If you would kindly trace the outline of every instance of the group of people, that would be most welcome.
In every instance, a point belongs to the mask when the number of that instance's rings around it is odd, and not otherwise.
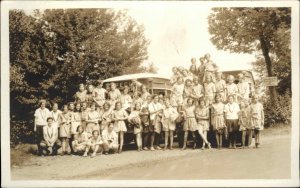
[[[218,66],[212,62],[208,53],[200,59],[200,66],[196,66],[196,59],[192,57],[190,70],[174,66],[171,80],[172,88],[170,95],[157,94],[150,94],[147,87],[136,80],[118,87],[116,83],[107,83],[103,88],[103,81],[99,80],[96,87],[90,84],[85,88],[85,84],[80,84],[73,101],[62,107],[62,111],[60,111],[57,103],[53,103],[51,111],[47,109],[45,100],[40,100],[40,106],[35,113],[35,123],[34,128],[36,135],[39,155],[57,154],[58,149],[61,148],[61,155],[68,154],[79,154],[85,156],[95,157],[97,153],[121,153],[123,149],[124,135],[129,127],[133,127],[133,132],[136,136],[135,142],[138,151],[147,150],[162,150],[173,149],[174,132],[178,134],[179,145],[183,151],[187,148],[188,134],[190,133],[193,139],[193,149],[197,148],[196,134],[199,134],[202,140],[202,149],[212,148],[206,134],[211,128],[214,133],[218,150],[223,147],[222,140],[228,140],[229,148],[236,148],[237,133],[242,132],[242,149],[251,145],[253,133],[255,137],[255,146],[259,147],[260,132],[263,128],[264,118],[263,105],[259,102],[258,95],[252,95],[251,102],[249,97],[250,91],[249,85],[245,78],[246,74],[241,72],[238,76],[238,84],[234,83],[236,79],[231,74],[227,78],[227,83],[223,78],[222,72],[218,72]],[[161,133],[164,133],[164,147],[160,148]]]

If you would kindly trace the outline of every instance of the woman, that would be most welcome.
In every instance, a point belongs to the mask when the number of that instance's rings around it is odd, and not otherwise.
[[[34,123],[34,130],[36,139],[36,143],[38,148],[38,155],[41,155],[42,153],[42,149],[40,146],[40,144],[43,138],[43,127],[46,126],[47,126],[47,118],[51,116],[50,112],[46,107],[46,100],[41,100],[39,101],[39,105],[40,107],[35,111],[34,118],[35,116]]]

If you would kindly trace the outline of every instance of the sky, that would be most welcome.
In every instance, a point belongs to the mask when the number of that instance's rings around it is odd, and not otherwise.
[[[199,64],[199,57],[200,57],[209,52],[213,61],[219,66],[220,70],[245,69],[251,69],[251,62],[255,61],[255,57],[254,54],[240,54],[219,50],[210,42],[210,35],[208,31],[208,20],[207,18],[211,11],[211,7],[205,7],[187,7],[183,8],[177,7],[164,7],[152,9],[140,8],[134,8],[128,9],[128,14],[140,24],[144,25],[145,29],[145,36],[150,40],[150,44],[148,50],[149,59],[145,63],[153,62],[155,66],[159,68],[158,71],[159,74],[171,75],[171,68],[174,66],[180,66],[189,67],[191,58],[194,57],[197,59],[197,64]]]

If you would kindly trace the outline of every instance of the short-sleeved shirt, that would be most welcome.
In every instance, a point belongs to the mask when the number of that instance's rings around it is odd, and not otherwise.
[[[224,108],[225,116],[226,119],[230,120],[234,120],[239,119],[239,114],[240,108],[238,104],[234,102],[235,103],[229,104],[231,103],[227,103]]]
[[[48,125],[47,124],[47,118],[51,116],[50,111],[46,108],[43,109],[39,108],[35,111],[34,118],[35,116],[35,125],[44,126]]]

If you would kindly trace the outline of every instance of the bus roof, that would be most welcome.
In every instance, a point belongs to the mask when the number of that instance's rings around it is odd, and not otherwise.
[[[138,73],[134,74],[129,74],[115,77],[109,78],[103,81],[104,83],[109,82],[114,82],[125,81],[137,79],[143,79],[152,78],[156,78],[170,80],[170,78],[166,76],[158,74],[150,73]]]

